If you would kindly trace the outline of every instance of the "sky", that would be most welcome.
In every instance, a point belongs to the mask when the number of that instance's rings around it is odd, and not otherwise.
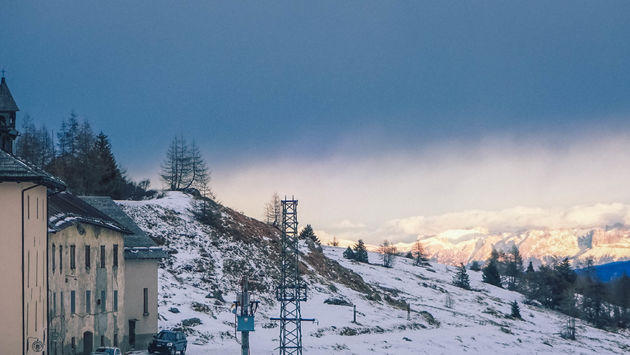
[[[494,213],[515,208],[537,208],[570,211],[577,206],[630,204],[630,152],[630,3],[626,1],[456,1],[320,1],[316,2],[172,1],[4,1],[0,7],[0,64],[23,115],[54,129],[73,111],[110,136],[118,161],[133,179],[151,178],[154,187],[161,187],[158,174],[169,140],[180,134],[198,143],[212,171],[212,187],[222,203],[261,219],[264,205],[274,192],[300,199],[300,224],[311,223],[318,233],[374,242],[387,238],[406,240],[435,229],[423,225],[398,235],[387,228],[403,220],[458,214],[462,226],[488,223],[467,217],[473,210]]]

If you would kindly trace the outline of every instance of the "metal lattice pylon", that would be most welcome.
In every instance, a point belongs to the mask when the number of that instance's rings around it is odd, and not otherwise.
[[[276,292],[276,297],[281,306],[280,313],[280,317],[271,319],[280,320],[280,355],[285,355],[302,354],[302,344],[301,321],[306,320],[301,318],[300,302],[307,299],[305,286],[302,282],[299,274],[298,263],[299,254],[298,249],[298,232],[297,209],[298,201],[293,199],[291,200],[282,200],[282,228],[281,261],[281,277],[279,285]]]

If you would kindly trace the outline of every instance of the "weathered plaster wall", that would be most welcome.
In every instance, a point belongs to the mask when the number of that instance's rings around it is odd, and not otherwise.
[[[157,290],[158,282],[157,278],[158,270],[158,260],[152,259],[126,259],[125,282],[126,286],[125,299],[126,315],[127,319],[136,319],[136,340],[135,349],[147,349],[149,343],[152,339],[152,336],[157,333],[158,323],[157,300]],[[148,288],[148,313],[144,314],[144,288]],[[127,322],[126,327],[126,334],[129,335],[129,325]]]
[[[122,345],[125,329],[124,301],[125,297],[125,283],[124,272],[125,268],[123,234],[90,224],[79,223],[70,226],[57,233],[51,233],[49,239],[49,251],[55,250],[54,269],[52,256],[49,260],[51,339],[50,355],[55,355],[55,346],[58,350],[58,354],[66,354],[83,353],[83,332],[92,332],[94,348],[101,345],[101,336],[104,336],[104,346],[114,346],[114,333],[118,338],[118,344]],[[76,268],[71,270],[70,251],[72,245],[75,245]],[[89,314],[86,310],[86,290],[91,291],[91,309]],[[76,313],[71,315],[71,291],[75,291]],[[90,267],[86,268],[85,245],[90,245]],[[118,266],[114,267],[113,245],[118,245]],[[105,245],[105,267],[101,267],[100,247]],[[114,311],[114,291],[118,291],[118,310]],[[101,310],[102,295],[105,291],[105,310]],[[62,263],[59,262],[59,246],[62,247]],[[72,349],[72,337],[75,337],[76,348]]]
[[[22,249],[22,190],[35,185],[28,183],[2,182],[0,186],[0,240],[2,244],[0,251],[0,260],[2,260],[2,271],[0,275],[0,297],[3,301],[2,318],[0,325],[0,348],[3,354],[21,354],[23,343],[26,347],[25,354],[35,354],[31,344],[37,339],[45,344],[47,329],[46,315],[47,313],[46,286],[46,225],[47,221],[46,208],[47,187],[39,186],[24,192],[24,249]],[[24,268],[22,268],[22,255],[24,255]]]

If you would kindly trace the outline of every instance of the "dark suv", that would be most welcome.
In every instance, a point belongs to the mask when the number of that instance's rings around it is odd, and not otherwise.
[[[179,352],[184,355],[186,350],[187,345],[187,341],[185,336],[183,332],[176,330],[162,330],[156,335],[154,337],[148,348],[149,353],[153,353],[155,352],[163,354],[169,354],[173,355]]]

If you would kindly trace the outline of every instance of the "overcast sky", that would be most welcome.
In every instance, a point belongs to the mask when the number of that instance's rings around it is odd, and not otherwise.
[[[258,2],[161,1],[4,1],[0,7],[0,64],[23,115],[28,112],[36,122],[55,128],[73,110],[110,136],[119,163],[136,179],[151,177],[155,187],[161,185],[156,177],[169,140],[177,133],[198,141],[213,172],[213,187],[222,203],[260,218],[263,205],[274,191],[300,199],[300,223],[311,223],[323,233],[380,239],[389,235],[375,232],[403,217],[430,216],[475,209],[498,211],[519,206],[557,208],[612,202],[630,203],[630,8],[628,1],[456,1],[377,1]]]

